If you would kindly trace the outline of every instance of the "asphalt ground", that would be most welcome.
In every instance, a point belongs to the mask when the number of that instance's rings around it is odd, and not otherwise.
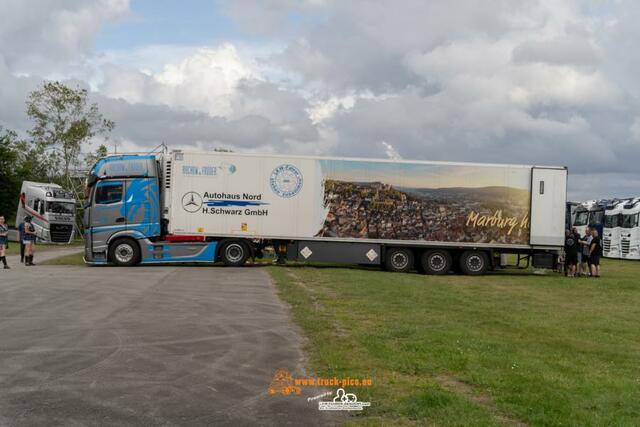
[[[300,396],[269,395],[268,388],[276,368],[287,368],[294,376],[307,376],[300,331],[292,324],[288,310],[279,299],[267,272],[262,267],[226,268],[222,267],[162,266],[125,268],[72,266],[46,266],[24,267],[12,256],[13,269],[0,271],[0,425],[331,425],[339,423],[337,415],[318,410],[317,403],[306,400],[327,390],[306,387]],[[41,260],[55,255],[42,252]]]

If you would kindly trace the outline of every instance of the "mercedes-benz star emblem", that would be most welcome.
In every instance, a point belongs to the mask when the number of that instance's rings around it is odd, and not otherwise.
[[[202,205],[202,198],[198,193],[194,192],[188,192],[183,196],[182,201],[182,205],[185,211],[192,213],[199,211]]]

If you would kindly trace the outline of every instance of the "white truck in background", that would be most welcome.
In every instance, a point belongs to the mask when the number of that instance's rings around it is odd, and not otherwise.
[[[415,270],[430,274],[444,274],[453,269],[469,274],[481,274],[496,265],[502,254],[515,254],[538,267],[554,268],[564,244],[567,168],[520,165],[361,159],[225,153],[218,152],[190,153],[176,151],[169,154],[113,155],[99,161],[90,172],[87,183],[89,198],[85,211],[85,259],[87,263],[124,265],[187,262],[221,262],[237,267],[271,246],[280,259],[377,265],[396,272]]]
[[[640,198],[637,198],[630,201],[625,204],[622,213],[621,238],[621,259],[640,260]]]
[[[24,221],[25,216],[32,216],[32,223],[35,228],[38,241],[45,243],[56,243],[67,244],[72,242],[75,234],[76,202],[72,193],[64,189],[60,185],[52,183],[43,183],[24,181],[22,184],[16,218],[16,226]]]
[[[623,218],[623,213],[624,207],[627,202],[626,200],[616,200],[610,207],[605,210],[602,240],[603,256],[607,258],[621,258],[621,234]]]

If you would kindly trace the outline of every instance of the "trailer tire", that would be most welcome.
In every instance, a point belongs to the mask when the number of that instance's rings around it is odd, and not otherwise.
[[[434,249],[432,250],[427,250],[421,255],[420,260],[421,269],[424,273],[432,275],[443,275],[448,273],[452,266],[452,257],[448,250],[440,249]]]
[[[247,244],[240,240],[232,240],[224,243],[224,244],[220,253],[220,256],[225,266],[233,266],[235,267],[244,265],[250,255],[250,250]]]
[[[462,253],[460,257],[460,268],[464,274],[469,275],[482,275],[488,270],[489,266],[489,258],[485,251],[470,250]]]
[[[132,266],[137,264],[140,260],[140,248],[137,242],[130,238],[121,238],[117,239],[109,245],[109,260],[117,266]]]
[[[404,248],[390,248],[386,250],[384,266],[387,271],[396,272],[406,272],[410,271],[413,267],[414,263],[414,257],[413,253],[410,249]]]

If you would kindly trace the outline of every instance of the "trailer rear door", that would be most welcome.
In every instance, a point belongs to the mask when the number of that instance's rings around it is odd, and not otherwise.
[[[531,205],[530,245],[555,246],[562,246],[564,242],[564,235],[566,200],[567,170],[556,168],[545,168],[533,167],[532,172]]]

